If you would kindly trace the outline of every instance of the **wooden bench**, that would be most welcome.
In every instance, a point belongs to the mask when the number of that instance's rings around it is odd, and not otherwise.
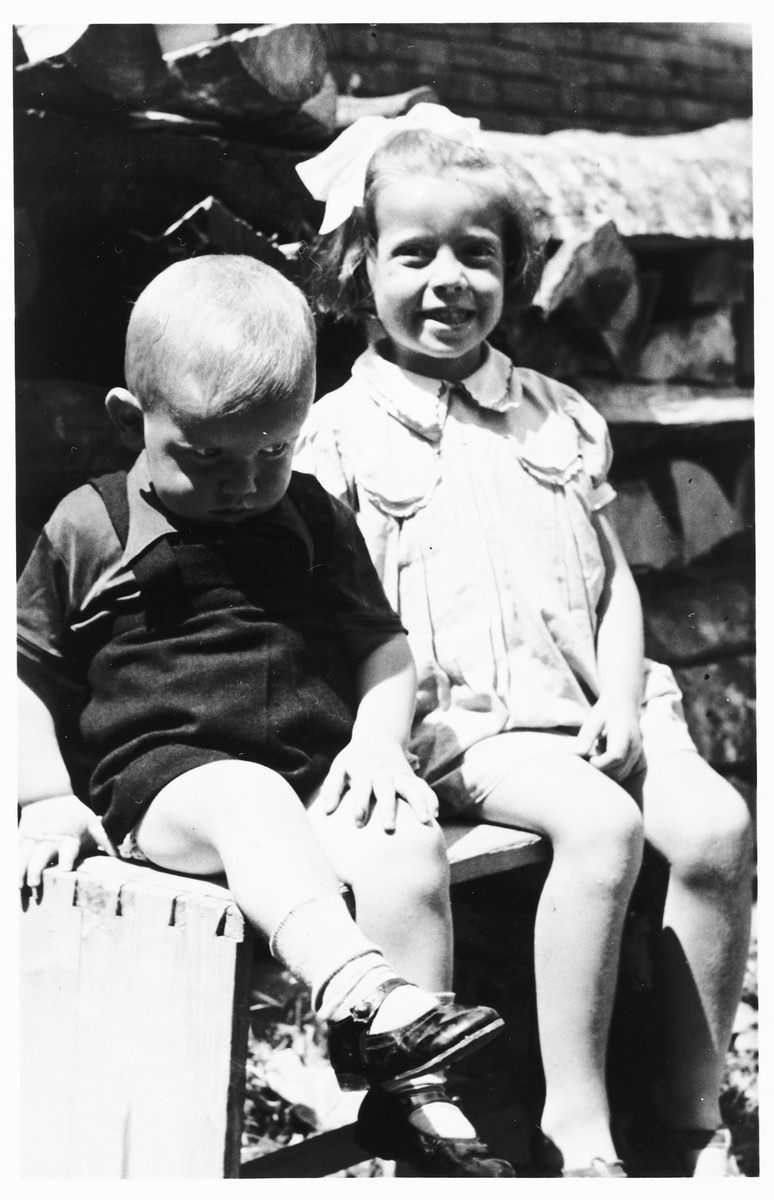
[[[352,1125],[315,1135],[294,1146],[242,1162],[241,1135],[254,935],[222,882],[174,875],[100,855],[85,860],[72,872],[48,868],[39,899],[30,898],[22,905],[21,948],[22,1174],[24,1178],[172,1179],[325,1176],[368,1158],[352,1141]],[[536,835],[498,827],[450,824],[445,827],[453,883],[461,883],[544,860],[547,848]]]

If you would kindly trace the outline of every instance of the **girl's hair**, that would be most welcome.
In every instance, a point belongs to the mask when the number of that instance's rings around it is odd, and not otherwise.
[[[165,401],[168,382],[192,374],[206,384],[222,412],[234,412],[254,401],[258,392],[264,401],[292,402],[307,373],[314,370],[316,336],[313,317],[302,291],[273,268],[247,255],[204,255],[175,263],[155,277],[139,296],[130,317],[125,350],[125,379],[147,412]]]
[[[539,281],[542,254],[536,237],[533,220],[521,197],[515,178],[507,160],[483,148],[454,140],[423,129],[399,131],[376,149],[367,167],[362,207],[356,207],[347,219],[331,233],[318,237],[305,257],[304,286],[316,311],[340,319],[355,319],[375,313],[365,264],[377,241],[376,202],[381,187],[405,175],[459,175],[464,171],[473,182],[486,189],[501,203],[504,220],[505,283],[505,305],[514,310],[530,303]]]

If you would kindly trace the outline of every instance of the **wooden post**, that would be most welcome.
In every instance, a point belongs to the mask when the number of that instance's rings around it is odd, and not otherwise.
[[[40,902],[30,901],[22,915],[21,959],[23,1176],[27,1178],[238,1178],[243,1084],[247,1039],[251,949],[245,924],[228,891],[214,883],[181,878],[110,859],[93,858],[72,874],[52,868],[45,872]]]

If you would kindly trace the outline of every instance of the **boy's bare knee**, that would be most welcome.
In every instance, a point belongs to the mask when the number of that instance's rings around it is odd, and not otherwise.
[[[370,830],[370,837],[363,838],[363,870],[378,872],[383,879],[387,875],[398,876],[406,881],[405,886],[425,892],[449,887],[449,866],[444,837],[439,824],[427,825],[420,823],[406,807],[399,806],[395,832],[387,833],[375,823]]]
[[[177,777],[159,791],[137,828],[137,843],[142,852],[156,865],[193,874],[216,874],[223,870],[221,844],[227,839],[247,833],[251,824],[256,821],[269,826],[279,810],[290,820],[303,816],[303,809],[293,789],[275,772],[258,764],[236,760],[220,760],[199,766]]]
[[[296,794],[287,782],[273,770],[255,762],[238,759],[223,759],[200,766],[176,779],[169,787],[179,787],[198,799],[214,798],[220,803],[248,795],[252,800],[257,796],[264,797],[269,801],[275,798],[293,799],[299,802]]]

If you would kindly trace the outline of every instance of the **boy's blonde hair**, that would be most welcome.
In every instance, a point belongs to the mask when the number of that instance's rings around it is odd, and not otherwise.
[[[371,291],[365,264],[378,238],[375,211],[380,188],[407,175],[464,176],[499,202],[503,213],[505,264],[505,303],[511,310],[526,306],[532,299],[540,277],[542,253],[535,234],[534,219],[524,203],[515,178],[506,160],[486,149],[420,128],[402,131],[389,138],[373,153],[366,174],[362,208],[358,208],[334,231],[317,239],[309,255],[305,284],[317,312],[331,314],[338,320],[373,314]]]
[[[234,412],[259,396],[269,402],[289,402],[315,365],[315,326],[304,294],[272,267],[246,255],[205,255],[177,262],[157,275],[138,297],[130,317],[125,350],[125,383],[147,412],[165,401],[168,380],[194,374],[217,403],[218,412]]]

